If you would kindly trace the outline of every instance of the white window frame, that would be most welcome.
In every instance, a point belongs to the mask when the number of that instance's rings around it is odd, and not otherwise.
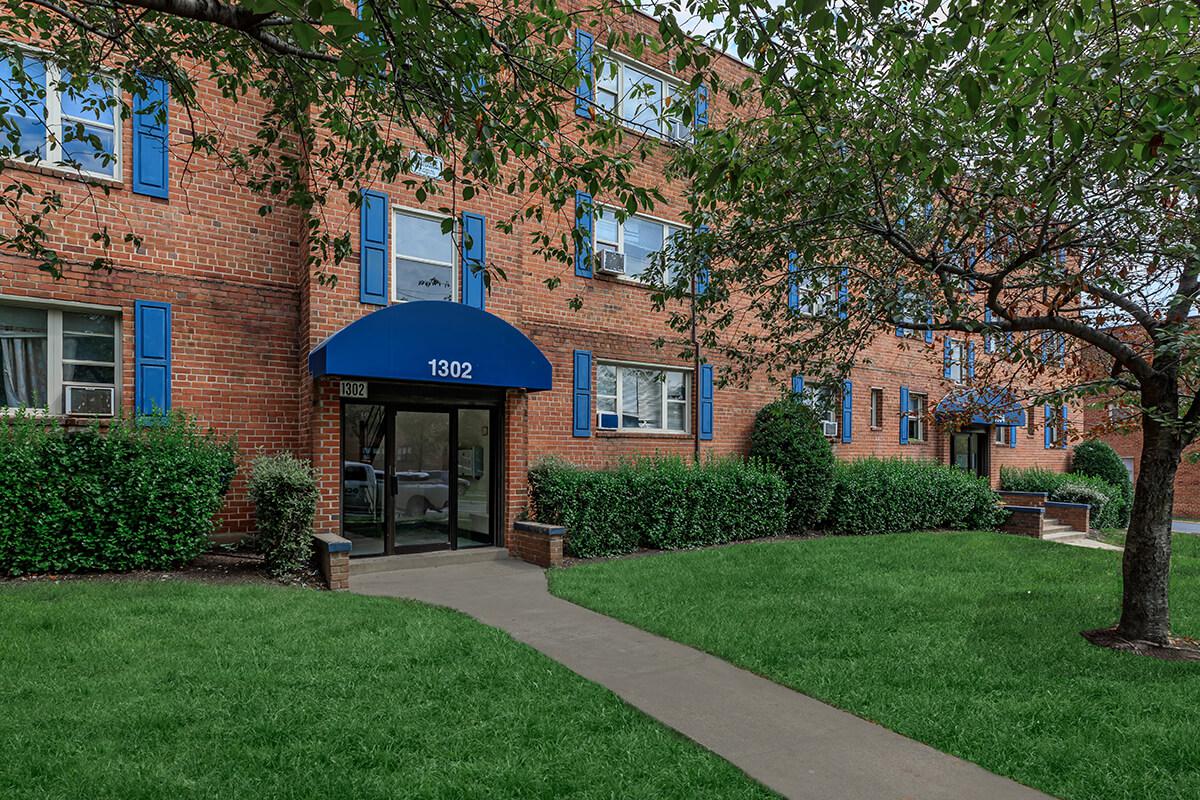
[[[16,154],[2,156],[8,160],[66,173],[122,183],[124,173],[121,107],[118,87],[103,72],[93,73],[89,76],[92,80],[106,84],[110,93],[117,96],[118,103],[112,107],[113,122],[111,126],[92,120],[76,120],[88,126],[111,129],[113,133],[113,160],[111,164],[112,173],[93,171],[70,165],[62,160],[61,128],[63,119],[60,91],[55,88],[61,79],[61,68],[53,62],[50,53],[41,49],[21,46],[15,52],[25,54],[40,61],[45,69],[45,117],[43,121],[46,133],[46,158],[23,157]]]
[[[1008,445],[1008,436],[1007,432],[1009,429],[1000,425],[995,425],[993,433],[993,442],[997,445]]]
[[[963,384],[967,376],[966,356],[967,350],[966,343],[959,339],[947,338],[949,355],[949,380],[957,384]]]
[[[626,219],[615,218],[617,241],[601,240],[599,233],[599,225],[594,221],[592,228],[593,252],[598,259],[602,245],[610,245],[620,254],[625,255],[625,222],[629,216],[664,226],[664,247],[669,246],[670,237],[687,229],[683,226],[659,217],[642,214],[626,215]],[[616,215],[620,210],[615,207],[603,204],[593,204],[597,217],[604,216],[606,212]],[[678,275],[678,268],[669,265],[664,277],[667,286],[672,284]],[[649,281],[640,276],[626,273],[623,278],[644,285],[650,285]]]
[[[811,271],[806,271],[795,276],[798,302],[794,310],[800,316],[815,317],[822,315],[832,308],[836,308],[838,301],[838,285],[836,280],[821,286],[818,282],[819,275]]]
[[[74,381],[64,381],[64,364],[110,366],[106,363],[63,358],[63,313],[95,314],[111,317],[113,324],[114,358],[113,367],[113,416],[120,414],[122,390],[122,333],[120,309],[115,307],[76,303],[43,302],[35,299],[11,297],[0,295],[0,306],[21,307],[47,312],[47,408],[25,408],[27,414],[61,416],[65,415],[65,387],[70,386],[106,388],[111,384],[99,384]],[[0,405],[0,414],[13,414],[19,412],[18,408]],[[104,415],[95,415],[99,418],[109,418]]]
[[[405,206],[392,205],[390,209],[389,230],[390,237],[389,248],[389,264],[390,300],[397,303],[410,302],[408,298],[399,298],[397,276],[397,252],[397,217],[402,214],[432,220],[440,223],[449,218],[444,215]],[[461,234],[456,220],[450,234],[451,259],[449,263],[450,271],[450,301],[458,302],[460,289],[459,264],[459,249],[457,245],[457,237]],[[446,266],[446,262],[419,257],[404,255],[405,260],[436,266]]]
[[[883,414],[884,390],[882,387],[870,387],[870,426],[872,430],[878,430],[882,428]]]
[[[626,128],[671,142],[691,142],[695,122],[667,116],[672,97],[679,97],[681,84],[678,79],[663,71],[649,66],[626,55],[609,50],[597,50],[594,71],[594,107],[601,112],[611,114]],[[626,77],[625,72],[628,67],[662,83],[661,104],[657,118],[661,127],[670,126],[671,130],[653,130],[633,120],[632,109],[628,115],[624,106],[625,101],[634,104],[634,110],[646,100],[642,97],[629,97],[631,87],[626,87]],[[615,96],[614,108],[610,111],[599,102],[599,95],[602,91]],[[616,75],[612,75],[610,64],[616,64]]]
[[[643,363],[608,360],[597,361],[596,398],[597,419],[601,413],[612,413],[600,411],[600,399],[615,399],[614,407],[617,419],[617,427],[599,429],[632,433],[662,434],[673,435],[689,435],[692,429],[693,373],[691,369]],[[663,373],[660,411],[663,427],[653,428],[640,426],[636,427],[625,427],[621,401],[623,385],[623,371],[632,369],[653,370]],[[666,373],[678,373],[683,377],[684,398],[680,400],[668,399],[666,387]],[[613,368],[615,372],[615,395],[601,395],[598,370],[605,367]],[[668,409],[673,404],[682,406],[684,425],[680,431],[666,427],[669,418]]]
[[[907,410],[908,438],[910,442],[925,442],[927,437],[926,422],[926,417],[928,406],[928,394],[909,392],[909,406]]]

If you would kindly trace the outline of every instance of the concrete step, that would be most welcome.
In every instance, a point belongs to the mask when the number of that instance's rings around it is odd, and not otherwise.
[[[1061,523],[1053,522],[1045,522],[1042,527],[1043,534],[1053,532],[1058,532],[1071,529],[1070,526]]]
[[[375,573],[401,570],[460,565],[470,563],[505,559],[509,557],[507,547],[477,547],[455,551],[444,550],[425,553],[397,554],[399,555],[367,557],[350,560],[350,577]]]
[[[1061,541],[1071,539],[1076,539],[1087,538],[1087,533],[1078,531],[1062,526],[1058,526],[1060,530],[1048,532],[1044,529],[1041,539],[1052,541]]]

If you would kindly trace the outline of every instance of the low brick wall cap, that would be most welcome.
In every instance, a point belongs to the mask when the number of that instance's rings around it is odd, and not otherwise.
[[[1025,506],[1008,505],[1003,506],[1004,510],[1012,512],[1027,513],[1031,513],[1040,515],[1044,515],[1045,509],[1041,507]]]
[[[323,532],[325,533],[314,533],[313,537],[319,549],[332,553],[339,552],[350,552],[352,548],[352,543],[347,539],[333,533]]]
[[[566,531],[564,526],[536,522],[532,521],[519,520],[513,523],[515,529],[521,531],[549,536],[564,536]]]
[[[1062,508],[1085,508],[1090,509],[1090,504],[1084,503],[1053,501],[1048,501],[1045,507]]]

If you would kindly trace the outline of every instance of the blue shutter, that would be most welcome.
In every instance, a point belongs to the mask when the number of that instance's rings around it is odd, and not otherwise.
[[[132,190],[139,194],[166,199],[169,191],[168,181],[169,129],[168,111],[169,89],[166,79],[143,76],[146,93],[145,97],[134,97],[132,142],[133,146],[133,175]]]
[[[1050,449],[1052,445],[1051,438],[1051,424],[1053,415],[1052,410],[1050,405],[1044,405],[1044,449]]]
[[[842,267],[839,274],[838,299],[838,313],[839,319],[845,319],[848,315],[849,287],[849,271],[848,267]]]
[[[995,343],[994,334],[990,333],[984,333],[984,353],[992,353],[995,349]],[[990,308],[985,308],[984,320],[985,324],[990,324],[993,320]]]
[[[792,377],[791,384],[793,392],[798,395],[803,393],[804,389],[804,376],[796,375]]]
[[[901,386],[899,392],[899,404],[901,413],[900,417],[899,438],[899,443],[906,446],[909,442],[908,428],[909,412],[909,389],[905,386]]]
[[[841,433],[841,441],[849,444],[852,440],[852,410],[853,406],[852,397],[852,382],[848,380],[843,381]]]
[[[967,361],[967,377],[971,379],[975,378],[975,347],[974,342],[967,342],[967,349],[966,357]]]
[[[577,191],[575,200],[576,228],[579,237],[579,241],[576,247],[575,262],[575,274],[580,277],[591,278],[593,274],[593,261],[592,257],[593,243],[593,216],[592,197],[587,192]]]
[[[486,262],[486,219],[481,215],[468,212],[464,212],[462,216],[463,257],[462,268],[462,303],[484,311],[486,300],[485,268]]]
[[[1010,448],[1016,448],[1018,438],[1019,426],[1014,425],[1009,428],[1010,434],[1010,443],[1009,441]]]
[[[951,378],[952,362],[952,352],[953,340],[948,337],[944,340],[943,367],[943,378],[948,380]]]
[[[800,288],[798,276],[798,272],[797,253],[791,252],[788,256],[788,307],[793,310],[799,309],[800,304]]]
[[[1061,423],[1059,447],[1063,449],[1067,448],[1068,418],[1069,411],[1068,406],[1064,404],[1061,408]]]
[[[171,307],[169,303],[137,300],[135,304],[135,412],[140,417],[165,414],[171,407]]]
[[[591,416],[592,356],[591,351],[583,350],[575,350],[573,362],[573,437],[589,437],[591,433]]]
[[[984,260],[990,261],[992,257],[992,242],[994,233],[992,224],[989,220],[984,223],[984,238],[985,244],[984,251],[982,256]]]
[[[926,221],[932,220],[933,212],[933,202],[927,202],[924,207],[924,217]]]
[[[389,223],[389,202],[386,193],[364,189],[360,214],[360,303],[383,305],[388,304]]]
[[[699,419],[699,438],[704,441],[713,439],[714,423],[714,406],[713,369],[711,364],[704,364],[700,366]]]
[[[697,129],[708,125],[709,119],[709,98],[707,86],[702,84],[696,88],[695,97],[695,103],[694,126]]]
[[[904,290],[905,286],[902,280],[898,285],[897,299],[902,301],[904,294]],[[907,329],[902,326],[897,326],[896,331],[896,337],[904,337],[908,333]]]
[[[934,334],[932,329],[926,329],[925,334],[925,342],[928,344],[932,344],[934,339]],[[927,318],[927,324],[932,325],[933,321],[932,308]]]
[[[576,67],[580,75],[580,82],[575,105],[577,115],[586,118],[591,118],[591,109],[594,102],[594,89],[593,54],[594,36],[578,28],[575,35],[576,47]]]
[[[706,293],[709,287],[710,279],[710,273],[706,258],[701,263],[699,268],[695,277],[695,294],[698,296]],[[699,234],[707,234],[710,228],[706,225],[702,224],[695,229]]]

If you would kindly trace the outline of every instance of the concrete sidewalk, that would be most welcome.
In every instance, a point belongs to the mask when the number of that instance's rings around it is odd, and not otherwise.
[[[755,779],[787,797],[817,800],[1046,800],[1048,796],[1001,777],[683,645],[655,636],[550,595],[543,570],[517,560],[503,560],[353,576],[351,590],[366,595],[410,598],[457,609],[528,644],[582,676],[603,685],[634,706],[734,764]]]

